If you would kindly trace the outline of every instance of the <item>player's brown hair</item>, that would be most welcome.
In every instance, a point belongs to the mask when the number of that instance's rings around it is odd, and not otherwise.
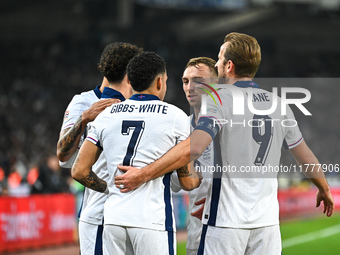
[[[224,57],[225,57],[224,64],[226,64],[228,60],[231,60],[235,66],[235,75],[239,77],[249,77],[253,78],[257,71],[261,61],[261,49],[257,41],[254,37],[244,34],[234,32],[227,34],[224,40],[224,43],[229,42],[229,44],[226,49]]]
[[[133,57],[137,55],[143,51],[143,49],[138,47],[135,45],[128,43],[120,42],[116,42],[110,44],[106,46],[102,53],[98,66],[100,73],[108,79],[109,83],[120,83],[123,79],[126,73],[126,69],[129,62]]]
[[[198,57],[196,58],[192,58],[190,59],[185,67],[185,69],[186,69],[191,66],[196,66],[200,64],[204,64],[209,67],[210,72],[215,75],[218,76],[218,72],[216,68],[215,67],[216,61],[210,58],[206,57]]]

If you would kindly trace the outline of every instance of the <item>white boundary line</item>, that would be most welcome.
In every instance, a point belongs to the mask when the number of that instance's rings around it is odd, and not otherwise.
[[[282,241],[282,246],[283,248],[287,248],[293,246],[303,243],[312,241],[316,239],[323,238],[334,235],[338,233],[340,233],[340,224],[333,226],[328,228],[313,232],[303,235],[295,237],[290,238]]]

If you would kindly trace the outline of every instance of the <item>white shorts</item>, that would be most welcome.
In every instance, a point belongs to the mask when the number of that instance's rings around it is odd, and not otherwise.
[[[198,255],[214,255],[218,254],[231,255],[261,255],[266,254],[277,255],[281,255],[282,248],[280,230],[279,225],[265,227],[252,229],[240,229],[216,227],[204,225],[202,232],[201,240],[199,248]]]
[[[104,243],[103,248],[104,255],[121,254],[126,254],[143,255],[147,254],[168,255],[176,255],[176,241],[175,232],[162,231],[147,229],[140,228],[124,227],[113,225],[105,225],[104,231],[103,238]]]
[[[80,250],[80,254],[83,255],[103,255],[103,248],[102,250],[103,244],[102,240],[103,230],[103,225],[97,225],[88,223],[81,221],[79,221],[79,234]]]

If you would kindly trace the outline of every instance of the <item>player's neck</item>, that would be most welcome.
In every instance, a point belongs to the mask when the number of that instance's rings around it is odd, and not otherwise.
[[[105,87],[109,87],[109,83],[107,79],[105,78],[107,77],[103,77],[103,79],[101,85],[99,89],[102,93]]]
[[[198,122],[198,116],[200,111],[200,107],[196,107],[198,106],[194,107],[193,108],[194,112],[193,115],[194,113],[195,124],[199,123]]]
[[[153,95],[159,97],[159,94],[157,93],[158,92],[150,89],[146,89],[148,90],[140,91],[141,92],[135,91],[133,89],[133,94],[140,94]]]
[[[163,76],[160,75],[159,74],[149,86],[148,88],[142,91],[137,91],[133,90],[133,94],[142,94],[153,95],[157,97],[162,101],[164,100],[164,98],[166,90],[166,84],[164,80],[164,83],[162,82]]]
[[[120,82],[122,83],[110,83],[108,87],[115,90],[120,92],[125,98],[130,98],[132,95],[132,91],[131,86],[130,84],[125,82]]]
[[[109,83],[108,87],[115,90],[120,92],[126,99],[131,97],[132,95],[132,88],[130,83],[127,77],[127,75],[125,75],[121,82],[117,82],[115,83],[113,82]],[[105,76],[104,78],[106,79]]]
[[[238,81],[252,81],[253,78],[249,77],[229,77],[229,81],[228,82],[229,84],[233,84],[237,82]]]
[[[133,94],[142,94],[153,95],[158,97],[161,98],[161,94],[159,89],[157,89],[156,83],[154,83],[145,90],[141,91],[137,91],[133,90]]]

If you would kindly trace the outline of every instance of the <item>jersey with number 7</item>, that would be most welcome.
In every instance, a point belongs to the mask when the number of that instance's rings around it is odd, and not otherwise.
[[[114,184],[114,177],[123,173],[117,167],[117,165],[126,165],[141,168],[153,162],[162,156],[179,142],[189,137],[190,125],[187,115],[180,109],[170,104],[163,102],[153,95],[134,95],[132,98],[108,108],[102,112],[92,124],[87,139],[102,148],[106,159],[109,173],[108,187],[109,191],[109,197],[105,203],[104,212],[105,225],[110,224],[128,227],[134,227],[158,230],[175,231],[175,225],[172,208],[172,201],[170,187],[171,172],[144,184],[135,190],[127,193],[121,193]]]

